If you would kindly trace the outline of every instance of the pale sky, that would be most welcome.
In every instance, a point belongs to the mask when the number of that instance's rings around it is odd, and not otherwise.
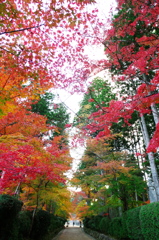
[[[82,93],[78,93],[72,94],[69,93],[64,90],[56,90],[56,91],[59,95],[59,101],[60,101],[64,102],[68,109],[68,112],[70,112],[70,122],[72,122],[76,112],[79,110],[79,102],[82,101],[83,96]],[[115,5],[115,0],[96,0],[99,11],[99,14],[101,18],[105,19],[108,17],[110,9],[113,3],[114,7]],[[88,49],[85,49],[86,53],[88,52],[91,59],[101,59],[105,58],[103,45],[102,47],[102,44],[100,48],[99,46],[97,50],[95,46],[94,47],[88,46]],[[103,73],[99,73],[98,76],[103,76]],[[90,4],[89,6],[88,4],[86,8],[90,8]],[[92,77],[95,78],[96,76]],[[91,9],[93,7],[92,5]]]

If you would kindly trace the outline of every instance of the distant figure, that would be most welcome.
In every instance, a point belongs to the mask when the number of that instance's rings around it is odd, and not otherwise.
[[[69,222],[67,220],[67,224],[66,227],[70,226],[69,225]]]
[[[81,229],[81,224],[82,224],[80,220],[79,225],[80,223],[80,227]]]
[[[75,223],[73,221],[73,227]]]

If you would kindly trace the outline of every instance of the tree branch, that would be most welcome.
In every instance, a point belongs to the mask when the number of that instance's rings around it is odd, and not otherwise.
[[[42,25],[38,25],[33,27],[24,28],[16,30],[8,31],[7,31],[0,33],[0,35],[13,33],[23,31],[32,29],[37,28],[38,28],[44,25],[45,24],[40,24]]]

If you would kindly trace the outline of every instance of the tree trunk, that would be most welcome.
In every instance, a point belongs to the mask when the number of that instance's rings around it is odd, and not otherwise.
[[[152,114],[154,119],[155,124],[157,125],[157,124],[159,120],[159,116],[158,111],[155,104],[153,102],[151,105]],[[149,85],[148,84],[150,81],[148,77],[148,76],[145,75],[147,74],[143,74],[143,79],[146,84],[147,84],[147,88],[149,88]],[[150,93],[151,95],[151,92]]]
[[[155,124],[157,125],[159,120],[159,115],[155,104],[151,104],[151,108],[154,120]]]
[[[151,170],[152,178],[154,185],[155,192],[156,194],[156,198],[158,202],[159,200],[159,186],[158,175],[155,163],[154,155],[151,151],[151,153],[148,153],[148,157],[150,165]],[[148,147],[150,139],[149,136],[147,128],[145,121],[144,116],[141,116],[141,120],[142,126],[143,135],[146,147]],[[148,186],[149,188],[150,191],[150,186]]]

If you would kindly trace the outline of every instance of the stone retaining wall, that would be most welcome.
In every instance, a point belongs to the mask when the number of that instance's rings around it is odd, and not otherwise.
[[[111,237],[97,232],[87,228],[84,228],[85,233],[89,234],[91,236],[97,240],[116,240],[116,239]]]

